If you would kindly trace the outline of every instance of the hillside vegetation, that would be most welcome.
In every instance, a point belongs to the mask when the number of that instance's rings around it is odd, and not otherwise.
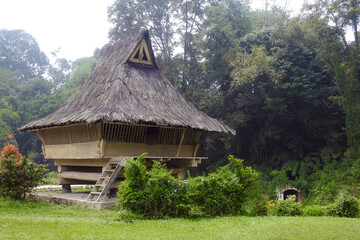
[[[250,165],[262,174],[261,190],[269,200],[275,198],[274,189],[289,184],[301,190],[308,204],[326,205],[334,202],[340,195],[349,194],[359,198],[360,176],[360,71],[358,31],[360,16],[359,4],[355,1],[316,0],[314,4],[306,6],[298,16],[293,16],[277,6],[269,6],[266,11],[252,11],[247,1],[235,0],[153,1],[117,0],[108,8],[109,20],[113,25],[109,35],[112,42],[138,32],[141,27],[147,27],[150,31],[153,46],[159,68],[180,92],[197,107],[211,116],[221,120],[236,130],[236,136],[209,135],[201,139],[200,155],[210,157],[200,167],[192,172],[194,176],[206,172],[212,172],[227,164],[229,154],[245,160],[244,165]],[[51,64],[33,37],[22,30],[0,30],[0,146],[13,143],[32,161],[40,163],[46,162],[41,154],[41,143],[34,134],[18,132],[17,128],[33,120],[46,116],[59,108],[84,80],[91,74],[100,50],[93,51],[95,56],[74,61],[58,58],[55,64]],[[354,36],[354,41],[345,38],[350,35]],[[8,140],[7,135],[15,136]]]

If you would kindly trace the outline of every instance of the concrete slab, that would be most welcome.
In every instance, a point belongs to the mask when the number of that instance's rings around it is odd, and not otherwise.
[[[106,198],[98,202],[86,200],[89,193],[85,192],[61,193],[38,192],[34,192],[27,195],[27,198],[52,203],[72,206],[76,205],[87,208],[94,209],[111,209],[116,201],[117,199],[116,197],[110,198]]]

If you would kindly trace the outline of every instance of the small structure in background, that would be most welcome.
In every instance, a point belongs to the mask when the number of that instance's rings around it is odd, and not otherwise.
[[[300,190],[295,188],[290,185],[286,185],[285,187],[280,187],[276,189],[277,194],[278,198],[278,200],[285,200],[291,195],[295,195],[296,197],[296,202],[302,202],[304,200]]]
[[[236,134],[233,129],[203,113],[182,97],[165,76],[161,74],[156,64],[148,31],[143,30],[137,34],[123,41],[105,46],[102,50],[96,66],[92,74],[77,90],[60,109],[48,116],[27,124],[19,129],[23,131],[35,132],[42,142],[44,156],[48,159],[54,159],[58,167],[59,177],[58,181],[63,187],[63,192],[71,192],[71,184],[96,184],[87,199],[92,200],[99,200],[112,189],[116,189],[119,183],[119,173],[128,159],[134,159],[144,152],[148,153],[145,159],[148,166],[151,166],[153,160],[164,162],[178,177],[185,177],[185,167],[196,167],[204,157],[197,157],[199,139],[202,133],[215,132]]]

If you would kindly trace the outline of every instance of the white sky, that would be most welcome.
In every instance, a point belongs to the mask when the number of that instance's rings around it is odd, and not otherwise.
[[[73,60],[83,57],[91,56],[96,48],[100,48],[108,42],[107,34],[111,26],[107,19],[107,7],[112,4],[115,0],[0,0],[0,29],[7,29],[9,30],[20,29],[24,30],[35,38],[39,45],[41,50],[50,58],[52,52],[61,47],[59,57],[65,57],[66,59]],[[275,2],[289,10],[293,9],[297,12],[300,10],[303,0],[266,0],[271,4]],[[265,4],[265,0],[253,0],[252,8],[264,8]]]
[[[91,56],[96,48],[101,48],[108,40],[107,35],[111,26],[107,19],[107,6],[111,5],[114,0],[0,0],[0,29],[6,29],[10,30],[17,29],[22,29],[33,36],[39,44],[41,50],[50,58],[50,53],[61,47],[60,57],[64,57],[71,60],[74,60],[82,57]]]

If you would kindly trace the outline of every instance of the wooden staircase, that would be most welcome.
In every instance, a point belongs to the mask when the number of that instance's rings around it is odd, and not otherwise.
[[[111,186],[115,181],[118,176],[120,171],[123,167],[126,160],[122,157],[114,159],[111,159],[103,170],[101,174],[87,198],[87,200],[91,200],[100,201],[103,197],[107,195],[109,191]]]

